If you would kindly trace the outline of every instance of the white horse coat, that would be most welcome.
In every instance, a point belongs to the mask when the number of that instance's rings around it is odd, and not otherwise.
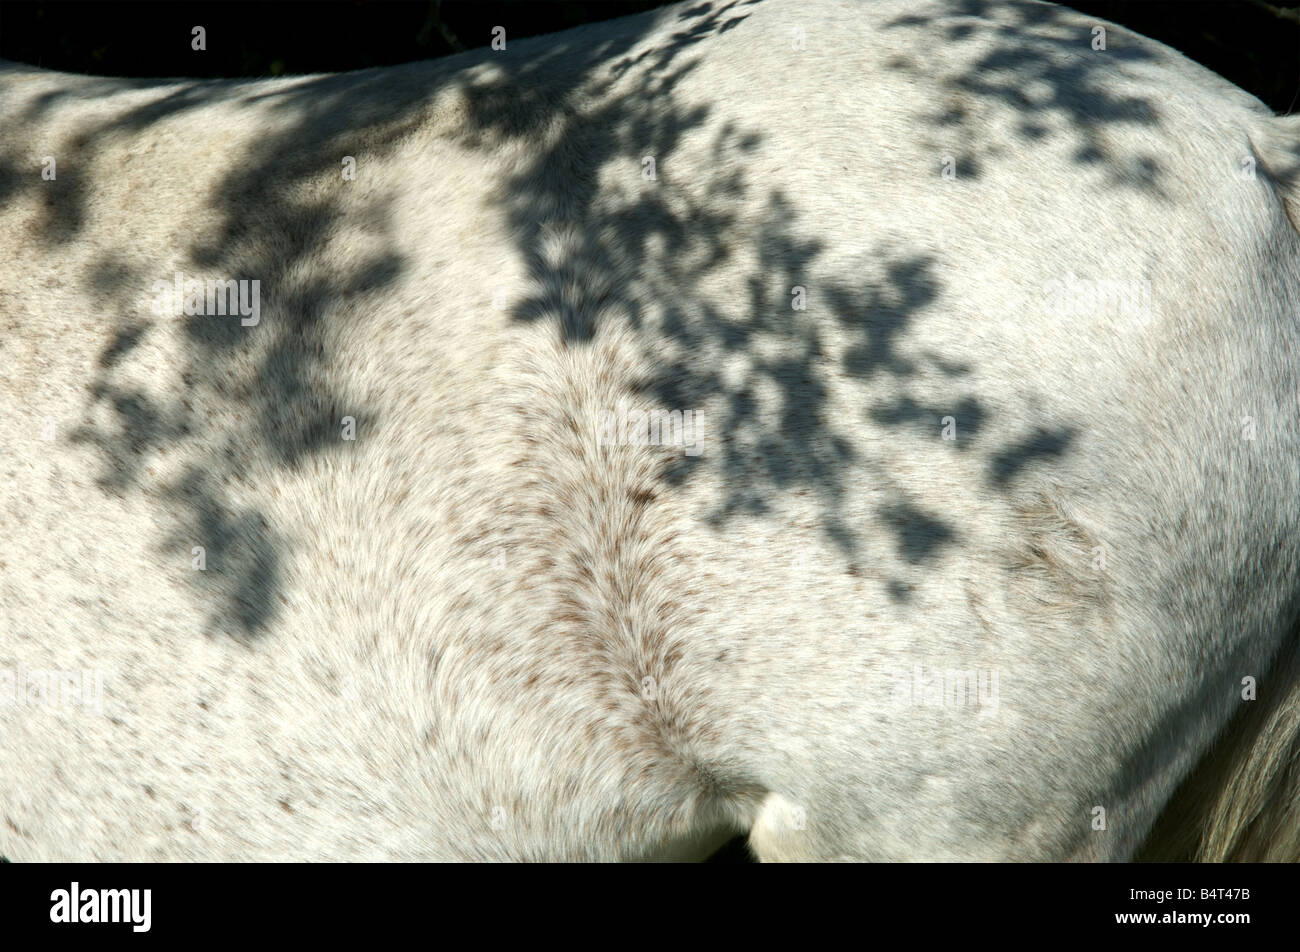
[[[1057,6],[1015,2],[777,0],[685,5],[529,40],[430,62],[356,73],[256,81],[125,81],[0,64],[0,850],[13,860],[592,860],[698,858],[742,832],[761,859],[951,860],[1295,857],[1300,681],[1295,648],[1300,581],[1300,125],[1163,45]]]

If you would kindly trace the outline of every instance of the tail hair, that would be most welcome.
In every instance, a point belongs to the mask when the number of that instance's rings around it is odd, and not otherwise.
[[[1219,736],[1209,752],[1178,789],[1135,858],[1142,861],[1207,862],[1300,862],[1300,627],[1281,648],[1266,677],[1259,680],[1257,701],[1246,703]],[[1276,189],[1292,225],[1300,233],[1300,115],[1262,118],[1249,134],[1262,171]]]
[[[1142,861],[1171,862],[1300,862],[1300,630],[1296,630],[1280,652],[1269,674],[1258,683],[1258,700],[1245,704],[1219,737],[1208,754],[1177,791],[1136,858]]]

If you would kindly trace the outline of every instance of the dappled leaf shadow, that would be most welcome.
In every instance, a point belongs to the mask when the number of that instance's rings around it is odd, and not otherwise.
[[[747,179],[745,158],[762,136],[728,118],[727,103],[687,103],[675,93],[713,37],[728,33],[749,16],[752,1],[679,7],[674,31],[656,48],[636,49],[658,14],[585,27],[518,56],[473,51],[460,58],[352,74],[305,78],[274,90],[228,81],[185,83],[154,101],[80,132],[63,152],[70,157],[139,132],[168,117],[218,103],[269,103],[280,121],[235,162],[208,201],[220,224],[184,248],[193,270],[260,279],[265,313],[255,335],[231,320],[188,317],[183,399],[153,398],[118,378],[119,368],[153,326],[123,292],[132,268],[121,260],[88,261],[86,287],[113,321],[86,387],[87,408],[108,407],[114,422],[80,425],[68,438],[101,451],[105,492],[128,493],[153,455],[203,429],[207,407],[240,405],[241,428],[206,432],[206,448],[163,493],[178,517],[178,532],[159,544],[182,555],[197,538],[207,544],[210,571],[195,583],[213,604],[213,624],[242,637],[267,631],[281,602],[285,541],[262,510],[233,503],[228,488],[251,459],[290,470],[338,449],[339,416],[378,422],[354,397],[325,385],[332,301],[358,294],[381,294],[407,272],[409,249],[382,227],[392,212],[379,203],[370,209],[387,244],[365,262],[344,264],[329,243],[343,209],[330,195],[292,187],[337,170],[337,160],[362,139],[373,162],[419,128],[432,97],[459,83],[468,108],[464,146],[485,148],[510,140],[542,141],[539,129],[560,129],[499,190],[508,225],[538,293],[514,307],[519,323],[551,322],[565,347],[586,347],[609,315],[677,345],[673,353],[743,354],[748,372],[738,380],[717,363],[651,353],[639,392],[673,409],[718,402],[726,415],[712,428],[727,495],[708,517],[720,528],[739,515],[763,517],[780,494],[810,490],[818,502],[821,530],[849,562],[863,556],[860,517],[849,510],[848,472],[883,462],[858,458],[850,434],[865,426],[933,440],[943,416],[956,412],[972,437],[990,432],[994,411],[966,383],[973,369],[946,356],[903,346],[950,293],[940,260],[902,243],[869,248],[885,268],[879,281],[845,273],[817,287],[831,320],[854,340],[833,366],[819,324],[791,309],[790,288],[806,283],[828,249],[802,235],[798,198]],[[940,82],[953,96],[915,121],[935,134],[956,131],[970,146],[958,173],[974,176],[1007,159],[971,120],[978,102],[1016,109],[1027,143],[1068,130],[1081,138],[1075,162],[1109,167],[1115,186],[1160,194],[1161,167],[1153,155],[1119,155],[1104,133],[1109,124],[1158,126],[1160,109],[1138,97],[1113,98],[1100,81],[1103,59],[1075,55],[1089,37],[1050,29],[1061,13],[1037,4],[1013,3],[992,51],[969,66],[954,65]],[[716,161],[703,199],[664,180],[615,210],[602,204],[598,173],[608,162],[655,154],[666,169],[689,131],[712,129]],[[953,521],[884,479],[875,519],[892,534],[898,559],[915,569],[933,566],[961,537]],[[95,194],[72,160],[63,160],[57,186],[45,191],[43,218],[19,240],[50,247],[66,246],[80,235]],[[985,446],[989,491],[1006,492],[1030,468],[1064,460],[1075,433],[1066,427],[1024,435],[1008,446]],[[0,151],[0,201],[42,185],[17,141],[65,100],[55,93],[31,101],[14,121],[18,135]],[[704,291],[723,265],[735,261],[741,221],[756,256],[743,303],[724,313]],[[849,420],[828,408],[829,373],[896,387]],[[991,30],[983,0],[958,0],[940,35],[954,45]],[[922,402],[902,386],[922,372],[939,374],[953,386],[945,406]],[[664,462],[663,479],[678,486],[691,479],[701,460],[681,457]],[[939,26],[916,14],[885,25],[888,30],[935,30]],[[1115,39],[1109,63],[1151,55]],[[546,241],[557,223],[572,237],[558,258]],[[491,61],[493,78],[468,81],[463,66]],[[761,412],[760,391],[778,394],[775,414]],[[633,83],[626,96],[600,96],[615,82]],[[903,602],[909,586],[893,579],[887,591]],[[232,380],[232,367],[252,360],[252,374]],[[1025,76],[1037,81],[1036,99],[1020,90]],[[121,88],[148,89],[160,84],[120,80]]]

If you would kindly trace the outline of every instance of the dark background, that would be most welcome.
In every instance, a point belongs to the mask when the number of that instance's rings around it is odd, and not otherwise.
[[[211,3],[57,2],[0,2],[0,57],[65,71],[112,76],[193,77],[255,77],[358,69],[436,57],[487,44],[492,26],[505,26],[508,39],[545,33],[667,5],[659,0],[604,0],[600,2],[562,2],[555,0],[412,0],[392,3],[374,0],[316,3],[250,2]],[[1293,0],[1081,0],[1067,5],[1163,41],[1253,93],[1279,113],[1293,111],[1300,102],[1300,6],[1284,6]],[[207,51],[190,50],[190,29],[196,24],[207,28]],[[979,0],[951,0],[954,8],[977,5]]]
[[[552,32],[667,5],[661,0],[605,0],[601,2],[547,2],[543,0],[409,0],[405,3],[370,0],[319,3],[249,2],[206,3],[58,2],[0,2],[0,57],[63,71],[98,75],[144,77],[258,77],[352,70],[438,57],[488,44],[493,26],[505,26],[508,40]],[[1289,113],[1300,107],[1300,7],[1258,0],[1080,0],[1066,5],[1163,41],[1259,97],[1277,113]],[[714,857],[715,862],[745,861],[743,842],[736,840]],[[191,50],[191,28],[199,24],[207,29],[207,51]],[[954,9],[977,9],[982,0],[951,0]]]

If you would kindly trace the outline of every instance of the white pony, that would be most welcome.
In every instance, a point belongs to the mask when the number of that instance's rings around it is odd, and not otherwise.
[[[260,81],[124,81],[0,64],[0,849],[11,860],[615,860],[701,858],[739,833],[762,860],[1251,859],[1300,857],[1300,651],[1300,118],[1276,118],[1259,101],[1161,44],[1067,9],[1035,2],[782,0],[691,3],[532,40],[497,31],[492,48],[391,69]]]

